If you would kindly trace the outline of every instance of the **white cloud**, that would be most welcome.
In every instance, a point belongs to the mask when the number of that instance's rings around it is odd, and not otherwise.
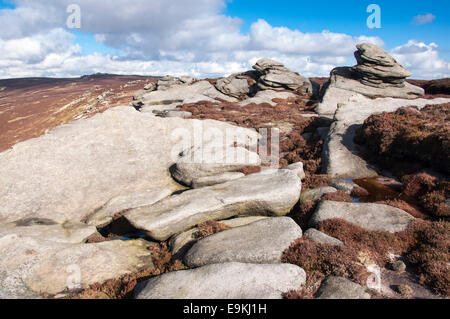
[[[422,25],[426,24],[431,23],[435,20],[436,16],[430,13],[428,13],[424,15],[418,15],[413,18],[413,20],[414,24],[418,25]]]
[[[104,72],[121,74],[174,75],[189,74],[198,77],[210,77],[229,74],[250,69],[256,60],[263,57],[273,58],[282,62],[288,67],[306,76],[327,76],[335,66],[354,64],[353,54],[356,43],[367,42],[385,46],[379,37],[357,36],[327,31],[308,33],[283,27],[274,27],[262,19],[252,24],[248,35],[241,32],[242,20],[224,15],[222,11],[226,4],[225,0],[131,0],[115,0],[113,6],[111,0],[76,0],[81,8],[81,18],[82,32],[92,34],[95,40],[120,52],[120,56],[101,54],[82,55],[82,48],[74,42],[75,38],[69,30],[64,28],[67,16],[66,7],[74,0],[16,0],[17,10],[0,10],[0,19],[9,26],[0,30],[0,77],[45,76],[76,76],[98,72]],[[396,53],[411,58],[411,50],[419,50],[416,54],[430,49],[418,46],[396,48]]]
[[[413,74],[413,78],[424,79],[439,78],[448,77],[450,74],[450,63],[444,60],[439,57],[439,46],[435,43],[426,44],[426,43],[414,40],[410,40],[407,44],[395,48],[390,52],[399,62]]]

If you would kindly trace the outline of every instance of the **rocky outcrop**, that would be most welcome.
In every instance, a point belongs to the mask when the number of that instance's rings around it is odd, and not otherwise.
[[[258,83],[258,88],[262,90],[268,90],[281,91],[288,90],[295,91],[300,94],[312,94],[313,91],[311,82],[307,79],[297,73],[292,72],[281,63],[270,59],[259,59],[253,67],[253,68],[261,74]]]
[[[423,99],[417,99],[413,101],[405,99],[384,98],[380,98],[373,100],[356,93],[348,99],[344,99],[335,112],[334,117],[335,121],[332,125],[324,146],[323,153],[323,161],[324,173],[334,177],[349,179],[357,179],[377,176],[380,172],[374,167],[366,162],[359,154],[363,149],[354,142],[357,130],[361,127],[365,120],[372,115],[379,114],[386,112],[393,112],[404,106],[414,105],[416,108],[421,109],[427,105],[442,104],[450,102],[450,99],[440,98],[431,100]]]
[[[366,288],[358,284],[353,282],[346,278],[340,277],[331,276],[326,279],[322,284],[317,294],[317,299],[370,299],[370,295],[366,292]]]
[[[351,203],[328,201],[323,201],[318,206],[310,221],[311,227],[316,227],[322,222],[329,219],[342,219],[368,230],[379,231],[384,231],[394,233],[406,230],[407,228],[415,218],[404,211],[388,205],[367,203]]]
[[[281,299],[283,293],[293,290],[299,290],[304,284],[306,280],[306,275],[303,269],[297,266],[288,264],[272,265],[264,265],[237,263],[227,263],[223,264],[210,265],[192,270],[180,271],[167,274],[153,278],[146,282],[139,284],[135,292],[136,299]]]
[[[190,267],[197,267],[212,264],[231,262],[253,263],[264,264],[281,263],[282,253],[296,240],[302,237],[302,230],[291,218],[285,217],[270,218],[255,222],[248,225],[221,232],[208,237],[199,241],[189,250],[184,259],[186,265]]]
[[[176,155],[193,144],[193,138],[184,132],[192,132],[199,127],[205,132],[213,128],[215,132],[219,130],[225,137],[228,131],[241,138],[257,139],[257,132],[216,121],[185,120],[176,118],[163,119],[138,112],[133,107],[116,107],[89,119],[77,121],[61,126],[41,137],[18,144],[11,150],[0,153],[0,199],[2,203],[0,207],[0,222],[5,223],[27,218],[46,218],[62,224],[66,221],[83,221],[115,197],[153,189],[167,189],[174,192],[185,188],[172,179],[169,169],[176,161]]]
[[[244,73],[234,74],[228,77],[224,78],[218,80],[215,86],[217,90],[218,90],[224,94],[238,99],[255,93],[255,86],[250,84],[255,82],[254,78],[256,76],[248,73],[250,72]]]
[[[0,256],[0,277],[1,295],[6,298],[16,298],[29,297],[31,293],[37,295],[42,293],[55,294],[67,289],[86,288],[92,284],[105,282],[106,280],[137,272],[145,268],[153,267],[151,252],[148,249],[149,243],[143,240],[121,241],[112,241],[95,244],[70,244],[28,237],[19,237],[15,235],[10,235],[0,238],[0,248],[2,252]]]
[[[377,88],[387,88],[392,87],[405,88],[405,81],[407,77],[411,76],[411,73],[409,72],[384,50],[373,44],[365,43],[357,45],[358,51],[354,52],[358,64],[351,69],[356,73],[361,83],[365,85]]]
[[[267,216],[282,216],[288,214],[292,208],[298,201],[301,190],[301,182],[295,172],[288,170],[281,170],[273,172],[263,172],[251,175],[232,181],[223,184],[187,191],[181,194],[163,200],[153,205],[134,209],[126,213],[125,216],[135,228],[144,230],[152,239],[163,241],[174,235],[178,234],[206,221],[213,220],[221,220],[236,216],[262,215]]]

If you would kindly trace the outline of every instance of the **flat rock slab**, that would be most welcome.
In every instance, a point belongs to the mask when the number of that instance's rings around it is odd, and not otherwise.
[[[289,213],[298,201],[301,190],[301,182],[295,171],[285,170],[276,170],[254,174],[232,181],[214,186],[187,191],[179,195],[170,197],[150,206],[146,206],[129,211],[124,215],[133,226],[146,232],[151,238],[162,241],[166,240],[173,235],[181,233],[206,221],[227,219],[236,216],[250,216],[254,215],[271,216],[283,216]]]
[[[255,263],[264,264],[281,263],[282,253],[296,240],[302,237],[302,230],[290,217],[279,217],[277,218],[270,218],[255,222],[248,225],[221,232],[210,236],[203,239],[198,242],[189,250],[184,259],[186,265],[190,267],[197,267],[209,264],[215,264],[229,262]]]
[[[250,98],[247,99],[238,103],[239,105],[244,107],[248,105],[253,103],[255,104],[259,104],[266,103],[276,107],[277,103],[273,102],[273,99],[282,99],[295,98],[299,96],[295,94],[290,92],[280,92],[272,90],[262,90],[264,91],[259,91],[254,97]]]
[[[366,292],[366,288],[345,278],[341,277],[337,277],[331,276],[326,279],[322,284],[317,294],[317,299],[371,299],[369,294]]]
[[[81,243],[86,241],[89,237],[98,233],[96,227],[87,225],[83,223],[73,222],[69,222],[62,224],[54,224],[48,221],[46,226],[46,220],[30,219],[28,220],[23,220],[11,223],[0,225],[0,238],[10,235],[14,235],[19,238],[26,237],[34,238],[40,240],[46,240],[61,243]]]
[[[195,235],[199,232],[199,228],[196,227],[180,234],[172,237],[169,242],[171,249],[173,255],[181,253],[185,253],[199,238]],[[219,221],[220,223],[232,228],[240,227],[257,221],[265,219],[270,217],[262,216],[251,216],[247,217],[243,217],[235,218],[227,220]]]
[[[67,289],[86,288],[93,283],[102,283],[109,279],[119,278],[124,275],[137,272],[143,269],[153,267],[151,252],[148,249],[149,243],[143,240],[121,241],[112,241],[95,244],[65,244],[52,241],[39,240],[28,237],[20,237],[13,235],[9,235],[0,238],[0,279],[5,280],[0,283],[2,293],[12,298],[21,298],[22,291],[26,296],[31,292],[38,294],[43,293],[55,294]]]
[[[176,161],[176,156],[185,149],[194,144],[193,139],[194,132],[197,127],[202,128],[204,133],[210,129],[219,130],[225,135],[228,129],[240,136],[242,134],[254,139],[256,132],[216,121],[203,121],[172,118],[164,119],[138,112],[133,107],[116,107],[88,119],[79,120],[61,126],[40,137],[17,144],[10,150],[0,153],[0,224],[27,218],[46,218],[62,224],[67,220],[82,221],[115,197],[155,188],[166,188],[174,192],[184,188],[172,179],[169,169]]]
[[[310,221],[311,227],[316,227],[322,222],[329,219],[343,219],[349,222],[357,225],[365,229],[375,231],[384,231],[393,233],[406,230],[409,225],[415,218],[404,211],[391,206],[380,204],[367,204],[338,202],[332,201],[324,201],[319,204]]]
[[[103,227],[112,222],[114,215],[128,209],[131,209],[153,204],[171,195],[172,191],[166,188],[167,189],[153,189],[136,192],[119,196],[114,198],[109,201],[101,208],[92,215],[87,218],[85,222],[90,225],[93,225],[97,227]]]
[[[175,272],[162,275],[140,284],[135,291],[135,297],[138,299],[282,299],[282,294],[292,290],[299,290],[304,284],[306,279],[306,275],[303,269],[297,266],[289,264],[270,265],[234,263],[226,263],[222,264],[210,265],[195,269]]]

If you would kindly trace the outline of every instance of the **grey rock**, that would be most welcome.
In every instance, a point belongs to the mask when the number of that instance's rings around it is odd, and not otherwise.
[[[258,91],[256,95],[254,97],[248,98],[238,103],[238,105],[244,107],[250,104],[261,104],[266,103],[276,107],[277,103],[273,102],[273,99],[285,99],[298,97],[297,95],[291,92],[280,92],[272,90],[264,90],[262,91]]]
[[[175,163],[177,155],[191,145],[195,129],[201,127],[205,133],[210,129],[219,130],[225,136],[229,131],[241,138],[258,139],[258,132],[215,121],[186,120],[175,118],[161,119],[148,114],[138,112],[130,106],[113,108],[91,118],[78,120],[58,127],[41,137],[16,144],[12,149],[0,153],[0,224],[28,218],[47,218],[61,224],[68,220],[75,221],[83,221],[113,198],[119,196],[156,188],[166,188],[174,192],[185,188],[172,179],[169,169]]]
[[[342,277],[337,277],[331,276],[326,279],[321,286],[317,294],[317,299],[370,299],[370,294],[366,293],[366,289],[362,286],[347,279]]]
[[[390,268],[395,271],[398,272],[405,272],[406,270],[406,265],[403,261],[399,260],[398,260],[396,261],[395,261],[390,264]]]
[[[216,89],[224,94],[235,98],[239,98],[243,95],[247,95],[250,93],[250,89],[247,77],[240,74],[235,74],[225,78],[219,79],[215,85]]]
[[[151,190],[146,190],[118,196],[109,201],[92,215],[88,217],[85,221],[88,225],[93,225],[101,228],[111,223],[113,219],[114,215],[125,210],[153,204],[171,195],[172,193],[170,189],[149,189]]]
[[[316,201],[320,199],[325,194],[337,192],[337,189],[336,189],[332,187],[318,187],[316,188],[303,190],[300,196],[300,201],[303,205],[304,204],[308,201]]]
[[[328,183],[328,184],[333,187],[340,191],[350,194],[352,193],[354,188],[358,186],[357,184],[356,184],[352,181],[340,178],[336,178],[332,180]]]
[[[180,254],[184,254],[191,247],[193,243],[197,242],[198,239],[196,235],[199,230],[197,227],[172,237],[169,241],[169,245],[171,249],[172,255]],[[221,223],[231,228],[234,228],[242,226],[261,220],[265,219],[270,217],[262,216],[251,216],[247,217],[243,217],[226,220],[218,221]]]
[[[192,117],[192,113],[191,112],[172,110],[168,110],[163,112],[162,117],[169,118],[188,118]]]
[[[155,82],[154,82],[147,84],[144,88],[144,90],[149,91],[153,91],[157,89],[157,83]]]
[[[245,177],[245,173],[235,172],[227,172],[222,174],[216,175],[197,178],[192,180],[191,187],[195,189],[224,183],[244,177]]]
[[[323,201],[318,206],[310,221],[310,226],[315,227],[322,222],[329,219],[343,219],[349,222],[357,225],[368,230],[379,231],[384,231],[393,233],[406,230],[409,225],[415,218],[404,211],[388,205],[367,203],[362,204],[358,203],[351,203],[328,201]]]
[[[303,180],[306,178],[306,175],[304,171],[304,167],[302,162],[299,162],[288,165],[282,169],[294,171],[300,179]]]
[[[304,237],[310,241],[317,243],[323,244],[336,245],[340,245],[338,246],[344,245],[344,243],[338,239],[330,236],[313,228],[309,228],[304,234]]]
[[[126,274],[137,272],[145,268],[153,267],[152,257],[145,240],[121,241],[112,241],[95,244],[70,244],[13,235],[8,235],[0,238],[0,248],[2,252],[0,256],[0,283],[2,294],[14,298],[30,298],[34,294],[46,293],[55,294],[67,289],[86,288],[95,283],[102,283],[109,279],[117,278]]]
[[[180,158],[177,162],[172,172],[173,178],[184,185],[192,186],[194,182],[198,183],[202,183],[201,178],[222,175],[221,177],[216,177],[217,181],[224,178],[223,173],[237,172],[245,166],[259,166],[261,161],[257,153],[248,150],[242,147],[236,147],[224,145],[219,143],[219,145],[211,144],[207,144],[197,147],[193,147],[183,152]]]
[[[42,239],[62,243],[80,243],[85,242],[88,238],[97,233],[96,227],[85,225],[87,224],[76,222],[68,222],[61,224],[45,223],[47,222],[37,219],[28,219],[0,225],[0,237],[2,237],[14,235],[19,237],[26,237],[38,239]]]
[[[192,270],[179,271],[166,274],[153,278],[146,282],[139,284],[134,295],[138,299],[281,299],[283,293],[293,290],[299,290],[304,284],[306,280],[306,275],[303,269],[297,266],[288,264],[274,265],[263,265],[236,263],[226,263],[206,266]]]
[[[233,181],[209,187],[187,191],[181,194],[163,200],[153,205],[139,208],[130,211],[124,215],[136,228],[144,230],[152,238],[163,241],[175,234],[178,234],[208,220],[221,220],[237,216],[261,215],[266,216],[282,216],[288,214],[292,208],[298,201],[301,190],[301,181],[294,172],[287,170],[281,170],[273,172],[253,174]]]
[[[209,264],[216,264],[230,262],[236,262],[266,264],[281,263],[282,253],[296,240],[302,237],[302,230],[291,218],[285,217],[280,217],[276,218],[270,218],[259,221],[240,227],[218,233],[207,237],[199,241],[189,250],[184,259],[186,265],[190,267],[197,267]]]
[[[270,90],[280,91],[287,90],[293,90],[302,93],[313,93],[312,83],[306,78],[287,69],[282,63],[268,59],[262,59],[257,61],[253,68],[262,74],[259,79],[258,87],[263,90],[269,89]]]

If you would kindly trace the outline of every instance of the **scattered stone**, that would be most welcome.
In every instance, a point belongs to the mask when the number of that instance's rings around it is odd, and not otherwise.
[[[322,222],[329,219],[343,219],[349,222],[357,225],[368,230],[377,231],[384,231],[394,233],[406,230],[409,225],[415,218],[404,211],[388,205],[367,203],[352,203],[328,201],[323,201],[318,206],[310,221],[311,227],[316,227]]]
[[[323,282],[318,292],[317,299],[370,299],[370,294],[367,293],[364,287],[345,278],[341,277],[330,276]]]
[[[226,263],[224,264],[209,265],[197,269],[174,272],[153,278],[146,282],[139,284],[135,291],[135,297],[138,299],[281,299],[283,293],[293,290],[299,290],[304,284],[306,280],[306,275],[303,269],[297,266],[288,264],[272,265],[242,264],[244,263]]]
[[[395,261],[390,264],[390,268],[394,271],[401,273],[406,271],[406,266],[404,262],[400,260],[396,261]]]
[[[157,88],[157,83],[155,82],[154,82],[147,84],[144,88],[144,90],[149,91],[155,91]]]
[[[402,284],[395,287],[397,288],[397,292],[401,295],[405,297],[410,297],[414,295],[414,289],[408,285],[404,284]]]
[[[191,246],[194,243],[198,240],[197,235],[200,230],[196,227],[180,234],[172,237],[169,241],[169,246],[171,247],[171,251],[173,255],[180,254],[184,254]],[[226,225],[227,227],[234,228],[246,225],[258,221],[269,218],[265,216],[251,216],[249,217],[245,217],[235,218],[228,220],[218,221],[222,224]]]
[[[188,118],[192,117],[192,113],[190,112],[181,111],[173,110],[167,110],[162,113],[162,117],[167,118]]]
[[[325,194],[337,192],[337,189],[327,186],[329,187],[319,187],[312,189],[303,190],[301,193],[300,197],[300,201],[303,205],[304,204],[309,201],[316,201],[320,199]]]
[[[216,264],[230,262],[236,262],[266,264],[281,263],[282,253],[296,240],[302,237],[302,230],[291,218],[285,217],[280,217],[276,218],[270,218],[259,221],[240,227],[218,233],[203,239],[198,242],[189,250],[184,259],[186,265],[190,267],[197,267],[212,264]]]
[[[27,237],[37,239],[37,240],[42,239],[59,243],[83,243],[90,237],[98,233],[96,227],[85,225],[87,224],[76,222],[67,222],[63,224],[58,224],[50,223],[37,219],[28,219],[0,225],[0,237],[11,236],[17,236],[18,238]]]
[[[171,189],[149,189],[151,190],[146,190],[128,194],[119,196],[114,198],[109,201],[92,215],[88,217],[85,221],[88,225],[92,225],[101,228],[111,223],[113,219],[114,215],[125,210],[131,209],[153,204],[171,195]]]
[[[206,184],[215,180],[220,181],[228,178],[235,179],[237,175],[222,175],[225,173],[235,173],[240,171],[243,167],[252,166],[259,166],[261,161],[257,153],[250,151],[245,148],[224,145],[207,144],[197,147],[193,147],[183,152],[175,167],[172,172],[173,178],[184,185],[191,186],[194,184],[205,184],[205,177],[212,177],[212,179],[206,180]]]
[[[344,243],[338,239],[330,236],[313,228],[310,228],[305,232],[304,237],[308,239],[308,240],[316,243],[334,245],[340,245],[338,246],[344,245]]]
[[[167,198],[153,205],[134,209],[126,213],[125,216],[135,228],[144,230],[152,239],[163,241],[174,235],[178,234],[206,221],[213,220],[221,220],[236,216],[262,215],[267,216],[283,216],[289,213],[298,201],[301,190],[301,181],[294,172],[287,170],[281,170],[273,172],[253,174],[233,181],[209,187],[187,191],[181,194]]]
[[[27,237],[20,237],[13,235],[9,235],[0,238],[0,278],[1,294],[10,298],[30,297],[30,293],[35,294],[45,293],[56,294],[68,289],[86,288],[91,284],[100,283],[148,268],[153,267],[151,253],[148,249],[149,243],[143,240],[121,241],[111,241],[95,244],[69,244]]]

